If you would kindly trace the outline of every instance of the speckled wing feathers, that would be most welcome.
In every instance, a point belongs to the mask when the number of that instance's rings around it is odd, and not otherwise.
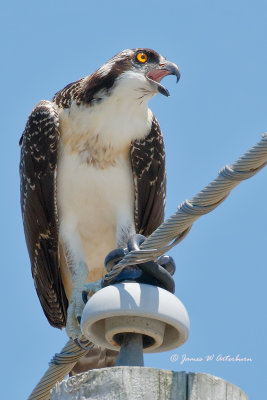
[[[75,100],[78,106],[80,103],[77,98],[82,90],[84,79],[81,79],[77,81],[69,84],[61,90],[56,93],[53,98],[53,102],[57,105],[62,108],[70,108],[71,104]]]
[[[136,232],[148,236],[163,222],[166,191],[165,148],[160,128],[157,120],[153,116],[151,131],[144,139],[133,142],[131,146],[130,153],[133,173],[135,197],[135,208],[134,213]]]
[[[64,290],[60,275],[58,249],[58,219],[56,203],[56,179],[59,133],[59,125],[58,116],[53,104],[47,101],[41,101],[35,107],[29,117],[24,131],[20,141],[21,147],[20,175],[21,181],[21,204],[25,236],[31,262],[32,273],[37,293],[45,314],[51,325],[60,328],[65,326],[68,302]]]

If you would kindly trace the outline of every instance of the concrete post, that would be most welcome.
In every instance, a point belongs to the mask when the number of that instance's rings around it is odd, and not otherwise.
[[[135,367],[122,366],[116,367],[91,370],[83,374],[77,375],[57,384],[52,391],[50,400],[249,400],[241,389],[226,381],[208,374],[200,373],[195,373],[175,372],[168,370],[161,370],[145,367]]]

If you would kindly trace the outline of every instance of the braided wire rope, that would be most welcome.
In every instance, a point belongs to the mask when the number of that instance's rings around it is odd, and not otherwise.
[[[28,400],[48,400],[50,397],[50,390],[54,387],[56,383],[62,381],[66,375],[70,372],[78,360],[85,355],[89,350],[92,345],[92,343],[88,341],[83,344],[84,349],[80,347],[71,339],[70,339],[63,348],[60,353],[56,353],[50,362],[48,370],[45,373],[28,398]]]
[[[105,277],[106,282],[113,280],[122,270],[126,266],[146,262],[151,260],[155,260],[183,240],[190,230],[193,224],[199,217],[212,211],[226,199],[232,189],[242,181],[247,179],[253,176],[263,168],[267,163],[267,134],[263,134],[261,140],[247,152],[231,165],[227,165],[219,171],[218,176],[195,196],[190,200],[185,200],[178,208],[177,212],[164,221],[141,245],[139,250],[131,251],[116,265],[112,269]]]
[[[110,280],[114,279],[122,270],[126,266],[145,262],[155,260],[161,255],[167,252],[185,238],[194,223],[199,217],[212,211],[226,199],[232,189],[242,181],[247,179],[253,176],[263,168],[267,163],[267,134],[264,134],[259,142],[230,166],[226,166],[221,170],[216,178],[196,195],[190,201],[186,200],[179,206],[177,211],[157,228],[142,244],[139,250],[129,252],[106,276],[105,279]],[[89,341],[84,345],[84,349],[80,348],[73,340],[69,340],[60,353],[56,354],[52,360],[48,369],[27,400],[48,400],[50,397],[50,390],[69,373],[77,361],[87,353],[92,345]]]

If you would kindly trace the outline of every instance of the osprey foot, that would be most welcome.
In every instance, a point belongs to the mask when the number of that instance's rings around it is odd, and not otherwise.
[[[100,289],[102,288],[101,283],[101,279],[99,280],[94,282],[90,282],[86,284],[83,286],[82,297],[84,304],[86,304],[88,299],[88,297],[90,297],[96,292]]]
[[[94,344],[92,343],[88,340],[83,338],[84,339],[75,339],[74,341],[78,347],[79,347],[84,350],[87,350],[88,351],[94,347]],[[91,344],[88,347],[88,345],[90,342]]]
[[[135,234],[128,242],[127,249],[119,248],[112,251],[108,254],[105,260],[105,267],[108,273],[104,278],[102,282],[102,287],[125,281],[136,281],[134,282],[149,284],[164,288],[172,293],[175,291],[175,284],[172,276],[176,270],[175,263],[172,257],[164,255],[158,258],[157,261],[151,261],[134,265],[125,266],[122,271],[115,276],[109,274],[115,264],[122,260],[125,255],[132,250],[139,250],[139,246],[143,243],[146,238],[139,234]]]
[[[82,333],[80,327],[81,316],[85,305],[84,304],[82,296],[82,290],[78,289],[74,289],[71,298],[68,308],[67,313],[67,318],[66,329],[68,336],[74,340],[74,341],[78,340],[78,343],[82,338]]]

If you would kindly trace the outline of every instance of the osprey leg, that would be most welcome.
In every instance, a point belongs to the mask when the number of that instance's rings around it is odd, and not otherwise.
[[[79,273],[74,273],[72,276],[72,280],[73,288],[71,297],[67,312],[67,318],[66,329],[68,336],[74,340],[81,339],[82,335],[80,328],[80,321],[84,305],[82,294],[84,284],[86,281],[88,273],[88,268],[85,262],[79,262]]]

